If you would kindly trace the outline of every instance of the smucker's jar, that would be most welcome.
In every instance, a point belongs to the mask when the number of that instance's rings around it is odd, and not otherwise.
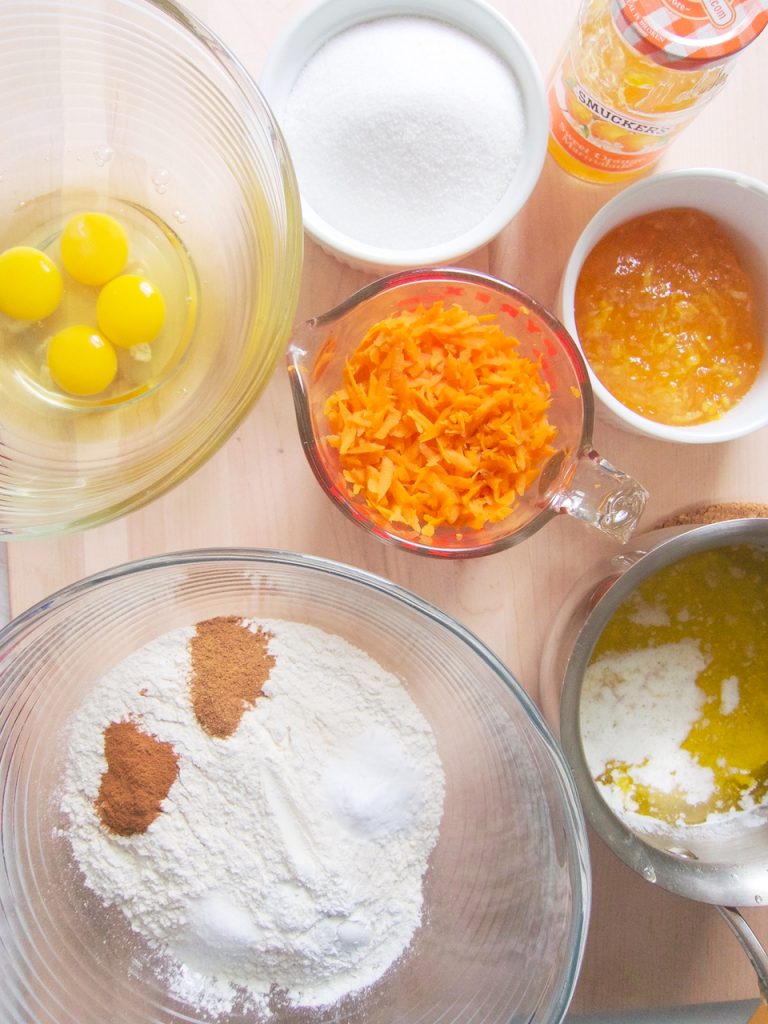
[[[647,172],[661,156],[671,141],[724,85],[735,57],[758,36],[768,22],[768,4],[763,0],[582,0],[578,18],[549,89],[550,123],[549,151],[567,172],[590,182],[613,183],[632,180]]]

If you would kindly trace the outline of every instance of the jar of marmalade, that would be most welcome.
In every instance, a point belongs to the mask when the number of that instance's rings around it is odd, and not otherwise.
[[[549,150],[564,169],[587,181],[615,183],[639,177],[654,165],[674,137],[723,86],[734,57],[761,33],[768,21],[767,0],[583,0],[577,22],[549,90],[550,120]]]

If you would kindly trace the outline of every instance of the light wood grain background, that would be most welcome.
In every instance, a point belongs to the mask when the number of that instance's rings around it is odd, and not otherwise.
[[[11,609],[14,615],[62,586],[94,571],[145,556],[207,546],[252,546],[301,551],[348,562],[392,578],[448,611],[474,631],[505,661],[524,686],[536,696],[539,661],[553,614],[575,579],[613,546],[597,533],[564,518],[556,519],[524,545],[485,559],[447,564],[392,550],[362,533],[331,506],[311,475],[298,442],[286,374],[281,364],[268,388],[239,430],[200,472],[152,505],[109,525],[67,539],[17,542],[9,547]],[[593,837],[594,896],[587,952],[572,1008],[577,1011],[664,1006],[756,997],[756,982],[745,957],[715,910],[671,896],[638,878]],[[768,502],[768,430],[735,442],[710,447],[673,446],[634,437],[597,422],[594,444],[605,457],[643,482],[652,494],[642,526],[649,529],[659,518],[691,504],[723,500]],[[567,253],[588,219],[618,189],[583,184],[567,176],[548,158],[534,195],[512,224],[489,247],[463,262],[513,282],[552,308]],[[768,151],[762,127],[768,87],[768,39],[761,39],[740,58],[729,84],[669,151],[660,169],[691,166],[732,167],[768,181]],[[303,0],[188,0],[187,6],[222,37],[257,78],[277,33],[304,7]],[[554,65],[577,7],[571,0],[492,0],[525,37],[546,78]],[[324,311],[371,278],[345,267],[308,241],[297,320]],[[752,927],[768,942],[768,909],[747,912]]]

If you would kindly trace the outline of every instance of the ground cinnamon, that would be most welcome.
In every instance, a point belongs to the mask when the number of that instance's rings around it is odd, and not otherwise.
[[[252,706],[261,694],[275,661],[268,649],[270,635],[259,628],[254,632],[235,616],[224,616],[198,622],[190,644],[192,668],[190,687],[193,710],[202,728],[211,736],[225,738],[233,734],[248,706]]]
[[[178,775],[178,758],[171,743],[159,740],[156,736],[145,734],[133,720],[111,722],[104,731],[104,751],[108,769],[103,773],[96,802],[96,809],[103,824],[114,833],[125,836],[143,833],[161,812],[161,803],[167,796]]]

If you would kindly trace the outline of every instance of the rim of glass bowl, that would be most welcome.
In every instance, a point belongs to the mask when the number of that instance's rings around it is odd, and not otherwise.
[[[491,669],[494,675],[516,698],[548,757],[563,796],[562,813],[569,826],[564,834],[571,856],[571,881],[574,890],[573,909],[568,938],[569,959],[562,964],[559,986],[553,991],[551,1013],[544,1024],[557,1024],[563,1019],[571,1000],[585,950],[591,901],[591,872],[586,824],[571,771],[553,732],[532,698],[502,661],[470,630],[450,615],[401,585],[361,568],[318,556],[280,550],[253,548],[206,548],[195,550],[184,550],[137,560],[95,573],[65,586],[18,615],[0,631],[0,665],[3,651],[26,634],[54,608],[60,610],[84,593],[134,575],[193,564],[221,564],[242,562],[263,565],[273,564],[306,570],[361,585],[403,605],[410,611],[454,635]],[[3,718],[2,706],[14,688],[5,682],[0,672],[0,726]]]
[[[125,8],[140,7],[169,18],[207,52],[212,61],[235,86],[252,116],[257,116],[268,130],[272,157],[275,162],[275,180],[281,182],[281,195],[284,202],[284,252],[295,257],[282,260],[282,298],[274,318],[270,345],[264,344],[263,361],[237,399],[223,412],[221,397],[215,408],[216,426],[193,444],[169,444],[166,449],[180,451],[155,480],[141,484],[141,468],[132,467],[134,485],[132,493],[111,500],[108,495],[118,477],[117,471],[107,479],[99,478],[99,495],[107,494],[94,509],[96,499],[84,510],[72,513],[71,505],[63,507],[53,491],[44,495],[39,509],[17,508],[11,496],[16,488],[11,480],[8,487],[0,481],[0,540],[50,537],[75,533],[112,521],[149,504],[191,476],[225,444],[240,425],[272,377],[287,344],[299,297],[303,258],[303,224],[299,189],[292,160],[283,133],[266,97],[259,87],[256,76],[249,71],[226,43],[200,19],[174,0],[118,0]],[[84,9],[93,13],[94,9],[84,3]],[[66,493],[71,496],[72,486],[67,484]]]

